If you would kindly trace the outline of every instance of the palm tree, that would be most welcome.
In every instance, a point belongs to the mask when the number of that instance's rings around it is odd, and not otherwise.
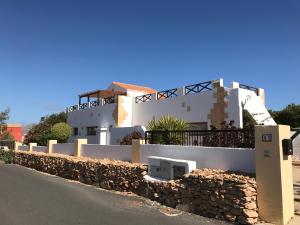
[[[156,130],[165,131],[184,131],[188,129],[189,129],[190,126],[188,122],[182,119],[177,118],[169,115],[165,115],[156,120],[155,118],[151,120],[148,124],[147,129],[151,131],[158,131]]]
[[[184,131],[189,129],[190,128],[190,124],[186,121],[182,119],[178,118],[169,115],[165,115],[156,120],[155,118],[153,119],[148,123],[147,130],[152,131],[151,136],[151,143],[170,144],[179,144],[183,142],[185,138],[181,135],[175,135],[179,133],[171,131]],[[164,131],[170,131],[168,132],[162,132]]]

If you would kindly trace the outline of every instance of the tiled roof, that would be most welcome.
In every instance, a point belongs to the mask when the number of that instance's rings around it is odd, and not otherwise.
[[[132,90],[139,91],[152,94],[157,92],[157,91],[148,87],[140,86],[139,85],[127,84],[118,82],[114,82],[111,84],[113,84],[128,90]]]

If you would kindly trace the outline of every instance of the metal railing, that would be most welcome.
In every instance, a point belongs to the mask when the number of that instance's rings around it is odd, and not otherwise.
[[[79,105],[79,109],[82,110],[88,109],[89,108],[89,104],[87,103],[83,103]]]
[[[116,100],[115,96],[110,96],[112,97],[105,98],[103,99],[103,103],[106,104],[111,104],[116,102]]]
[[[160,99],[164,99],[172,97],[177,97],[177,88],[173,88],[175,89],[171,89],[163,91],[157,92],[157,97],[158,101]]]
[[[235,130],[199,130],[177,131],[145,131],[145,144],[156,144],[173,145],[196,146],[224,147],[241,148],[254,148],[255,142],[254,130],[237,129]]]
[[[91,101],[90,104],[90,108],[94,108],[100,105],[100,102],[96,100],[97,101]]]
[[[239,84],[239,88],[245,89],[248,90],[253,91],[257,94],[255,95],[259,95],[259,89],[255,87],[250,86],[242,84]]]
[[[68,107],[68,112],[72,112],[78,110],[78,105],[76,105]]]
[[[151,94],[145,94],[147,95],[137,96],[135,99],[135,103],[137,103],[151,101]]]
[[[212,84],[213,82],[211,81],[207,81],[209,82],[204,82],[196,84],[185,86],[185,93],[186,95],[196,93],[205,92],[203,91],[208,91],[212,90]]]

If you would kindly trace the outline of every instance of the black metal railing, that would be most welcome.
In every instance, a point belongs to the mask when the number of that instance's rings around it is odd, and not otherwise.
[[[116,102],[116,100],[115,96],[111,96],[111,97],[104,98],[103,100],[104,104],[111,104]]]
[[[97,101],[91,101],[90,104],[90,108],[94,108],[100,105],[100,102],[96,100]]]
[[[79,109],[82,110],[88,109],[89,108],[89,104],[87,103],[83,103],[79,105]]]
[[[69,112],[72,112],[78,110],[78,105],[73,105],[75,106],[70,106],[68,109]]]
[[[151,101],[151,94],[145,94],[147,95],[137,96],[135,99],[135,103],[137,103]]]
[[[255,142],[254,130],[237,129],[235,130],[199,130],[177,131],[145,131],[145,140],[146,144],[155,144],[174,145],[197,146],[223,147],[242,148],[254,148]]]
[[[158,101],[160,99],[164,99],[172,97],[177,97],[177,88],[173,88],[175,89],[171,89],[163,91],[157,92],[157,97]]]
[[[255,95],[259,95],[259,89],[255,87],[250,86],[242,84],[239,84],[239,86],[240,88],[248,90],[253,91],[257,94]]]
[[[211,81],[207,81],[209,82],[204,82],[196,84],[185,86],[185,93],[186,95],[190,94],[203,92],[212,90],[212,84],[213,82]]]

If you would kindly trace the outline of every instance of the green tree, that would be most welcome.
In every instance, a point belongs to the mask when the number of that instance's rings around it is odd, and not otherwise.
[[[5,124],[6,124],[6,122],[9,118],[10,109],[8,108],[6,109],[5,110],[0,112],[0,125]]]
[[[51,137],[51,129],[54,125],[54,124],[62,122],[66,123],[67,117],[65,112],[60,112],[62,113],[54,114],[44,117],[42,117],[39,123],[33,126],[24,137],[24,143],[27,144],[31,142],[35,142],[39,145],[46,146],[47,144],[47,140],[52,138]]]
[[[67,141],[71,134],[71,128],[68,124],[64,122],[59,122],[61,123],[56,123],[51,129],[51,139],[57,140],[59,143],[63,143],[67,142]]]
[[[6,122],[9,118],[10,109],[8,108],[6,109],[5,110],[0,112],[0,140],[14,140],[14,139],[10,133],[8,132],[7,131],[7,127]]]
[[[288,105],[282,110],[276,111],[271,110],[269,111],[271,115],[274,119],[276,123],[286,125],[288,125],[294,128],[299,127],[300,127],[300,105],[294,104],[293,103]]]
[[[148,124],[147,129],[151,131],[155,130],[170,131],[182,131],[187,130],[190,128],[190,124],[186,121],[182,119],[177,118],[169,115],[165,115],[156,120],[155,118],[151,120]]]
[[[0,140],[12,141],[16,140],[14,138],[9,132],[5,131],[1,134]]]

